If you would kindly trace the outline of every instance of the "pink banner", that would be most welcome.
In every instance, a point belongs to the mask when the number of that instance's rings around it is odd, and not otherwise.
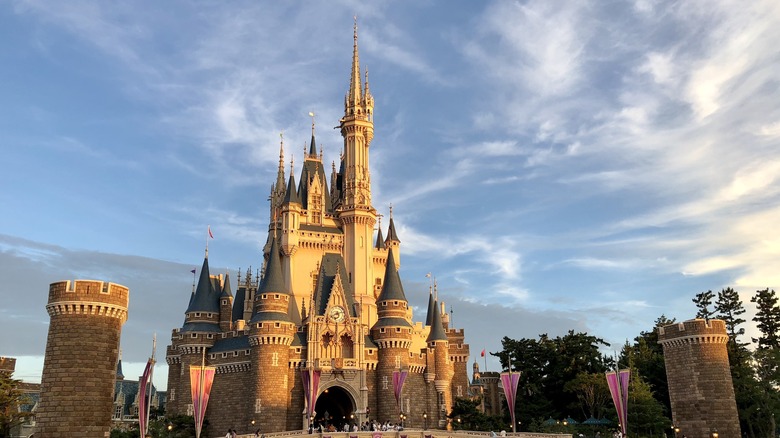
[[[519,382],[520,374],[519,372],[507,372],[500,375],[502,384],[507,402],[512,424],[513,432],[515,429],[515,406],[517,386]]]
[[[147,362],[139,383],[138,409],[140,437],[146,436],[147,418],[148,397],[151,393],[150,376],[153,363],[152,358]],[[147,393],[147,386],[150,387],[149,393]]]
[[[402,411],[401,396],[402,391],[404,383],[408,373],[407,371],[393,371],[393,386],[395,398],[400,411]]]
[[[196,431],[196,437],[199,438],[204,418],[215,373],[215,367],[207,366],[200,366],[190,365],[190,376],[191,390]]]
[[[606,377],[614,405],[615,405],[622,434],[625,436],[627,432],[627,414],[628,392],[629,379],[631,370],[625,369],[624,370],[607,372]]]
[[[307,420],[309,422],[314,413],[314,409],[318,393],[321,370],[301,369],[301,375],[305,398],[307,405]]]

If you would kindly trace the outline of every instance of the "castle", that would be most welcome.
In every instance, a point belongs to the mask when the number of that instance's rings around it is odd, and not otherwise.
[[[374,99],[370,91],[367,70],[363,81],[359,63],[357,29],[355,25],[350,79],[339,127],[344,142],[338,172],[334,162],[328,185],[321,151],[317,152],[314,129],[297,185],[291,164],[289,179],[285,177],[283,141],[280,150],[277,178],[271,189],[268,236],[264,249],[262,276],[238,272],[235,295],[228,275],[210,275],[207,251],[181,327],[174,330],[165,356],[169,367],[167,414],[193,414],[189,367],[204,362],[217,368],[206,415],[212,433],[233,428],[241,432],[259,429],[265,432],[305,429],[310,423],[361,424],[369,420],[402,422],[408,427],[448,427],[447,415],[456,397],[467,397],[469,384],[466,367],[469,353],[462,329],[452,329],[435,290],[430,291],[425,322],[415,322],[399,275],[400,243],[391,212],[386,238],[379,227],[374,238],[374,229],[380,216],[372,205],[369,151],[374,132]],[[321,374],[313,418],[308,417],[302,374],[317,371]],[[394,392],[393,376],[398,371],[408,372],[401,394]]]

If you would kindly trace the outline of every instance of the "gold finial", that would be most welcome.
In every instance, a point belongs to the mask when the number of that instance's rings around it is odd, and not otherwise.
[[[357,16],[355,15],[353,16],[354,20],[353,31],[353,36],[355,44],[356,46],[357,44]]]
[[[294,156],[291,156],[290,165],[290,171],[292,175],[294,172]],[[304,150],[305,152],[305,148],[304,146]]]
[[[309,112],[309,116],[311,117],[312,121],[312,128],[311,126],[312,132],[312,136],[314,136],[315,128],[315,115],[313,112]]]
[[[392,219],[393,217],[393,208],[392,204],[390,204],[389,209],[390,218]]]

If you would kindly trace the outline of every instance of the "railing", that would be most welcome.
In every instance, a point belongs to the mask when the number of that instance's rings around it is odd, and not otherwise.
[[[459,431],[451,431],[435,429],[405,429],[400,431],[371,431],[349,432],[328,432],[309,434],[301,430],[270,433],[262,434],[262,438],[283,438],[288,437],[311,438],[443,438],[496,437],[503,436],[495,432],[473,431],[457,430]],[[525,432],[509,433],[504,434],[508,437],[519,438],[572,438],[572,434],[556,434]],[[254,438],[254,434],[237,435],[237,438]]]

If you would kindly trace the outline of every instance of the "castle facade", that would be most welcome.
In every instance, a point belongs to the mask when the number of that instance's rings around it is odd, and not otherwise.
[[[434,291],[430,291],[425,321],[415,322],[399,274],[401,244],[391,213],[385,238],[378,223],[379,215],[371,202],[370,147],[374,132],[374,99],[369,89],[367,70],[362,76],[359,62],[357,30],[355,26],[351,72],[339,128],[344,141],[338,169],[333,162],[328,183],[321,152],[317,152],[314,129],[297,184],[291,167],[289,178],[285,176],[283,142],[280,148],[279,167],[270,195],[268,240],[264,248],[262,275],[239,271],[234,292],[228,275],[210,275],[207,252],[182,325],[174,330],[165,356],[169,366],[167,414],[192,414],[189,365],[199,365],[203,359],[217,369],[206,414],[211,434],[228,430],[269,432],[304,429],[311,423],[350,424],[361,424],[369,420],[401,422],[408,427],[447,428],[447,415],[456,397],[466,397],[469,387],[466,367],[469,354],[463,330],[450,327],[448,316]],[[321,374],[313,416],[308,416],[302,374]],[[400,395],[394,391],[393,375],[400,371],[408,373]]]

